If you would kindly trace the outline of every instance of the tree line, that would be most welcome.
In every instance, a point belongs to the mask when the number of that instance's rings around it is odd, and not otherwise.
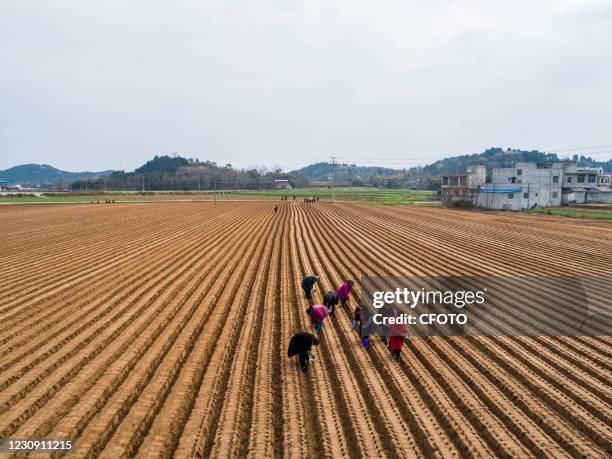
[[[228,164],[221,166],[215,162],[184,158],[179,156],[161,155],[154,158],[132,172],[114,171],[108,176],[75,181],[71,185],[71,190],[134,190],[157,191],[168,190],[185,191],[189,190],[242,189],[270,189],[275,188],[275,180],[288,180],[290,185],[294,187],[303,187],[309,184],[309,177],[296,173],[287,173],[279,169],[237,169]]]

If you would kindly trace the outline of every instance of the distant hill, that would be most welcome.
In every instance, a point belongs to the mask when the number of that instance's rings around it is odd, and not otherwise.
[[[166,155],[158,156],[157,155],[151,160],[150,160],[142,166],[134,170],[134,173],[138,174],[156,172],[176,172],[177,169],[181,167],[189,167],[189,161],[185,158],[178,156],[170,156]]]
[[[398,173],[398,170],[384,167],[376,167],[362,166],[346,163],[336,163],[334,172],[336,183],[358,185],[371,182],[372,177],[383,175],[392,175]],[[331,178],[333,165],[328,162],[321,162],[309,165],[294,171],[292,173],[305,176],[312,180],[326,182]]]
[[[75,180],[110,175],[113,171],[107,170],[108,171],[92,172],[87,171],[81,172],[75,172],[63,171],[46,164],[23,164],[0,171],[0,180],[5,180],[12,184],[25,184],[29,185],[38,184],[52,184],[60,180],[72,181]]]
[[[511,167],[516,161],[544,163],[549,163],[566,159],[577,161],[582,166],[602,167],[606,172],[612,172],[612,160],[598,161],[583,155],[575,155],[570,158],[559,157],[556,153],[546,153],[535,150],[529,151],[492,147],[481,153],[477,153],[445,158],[424,166],[418,166],[407,169],[393,169],[381,167],[366,167],[353,164],[336,164],[335,176],[336,184],[357,186],[367,184],[373,185],[378,183],[377,177],[384,176],[391,177],[392,181],[388,182],[388,186],[405,187],[407,183],[416,184],[420,187],[434,189],[439,188],[440,174],[464,172],[471,165],[482,163],[486,165],[488,174],[491,174],[492,168]],[[293,172],[305,176],[315,181],[328,181],[332,170],[332,164],[328,162],[321,162],[306,166]]]
[[[235,169],[231,164],[219,165],[215,162],[183,157],[174,155],[157,155],[140,167],[136,168],[133,172],[115,171],[103,179],[89,179],[86,184],[84,180],[76,180],[70,185],[74,191],[86,188],[90,190],[99,189],[126,189],[151,191],[168,190],[194,190],[209,191],[213,190],[248,189],[258,190],[275,188],[275,179],[287,179],[292,186],[308,186],[308,178],[294,173],[285,173],[281,170],[255,169]]]
[[[40,185],[57,184],[60,180],[66,182],[59,186],[64,188],[70,183],[73,190],[84,188],[93,189],[133,189],[158,190],[266,189],[273,188],[277,179],[288,179],[292,186],[328,185],[333,165],[328,162],[315,163],[291,172],[284,172],[279,169],[236,169],[231,164],[219,165],[214,162],[172,155],[158,155],[132,172],[121,171],[75,172],[62,171],[49,165],[31,164],[19,165],[0,172],[0,179],[13,184]],[[381,185],[391,187],[414,187],[436,189],[440,187],[440,173],[464,172],[470,165],[482,163],[486,165],[488,174],[496,167],[509,167],[517,161],[545,163],[567,159],[578,161],[579,165],[601,167],[608,172],[612,172],[612,160],[598,161],[583,155],[575,155],[571,158],[561,158],[555,153],[546,153],[534,150],[527,151],[494,147],[479,153],[451,157],[436,161],[428,165],[399,169],[343,163],[335,164],[335,185],[343,186]]]
[[[424,172],[436,175],[443,173],[450,173],[463,172],[470,165],[481,163],[486,164],[489,173],[491,168],[510,167],[517,161],[543,163],[549,163],[566,159],[574,161],[578,161],[579,165],[584,166],[602,167],[605,171],[612,172],[612,159],[604,162],[582,155],[575,155],[570,158],[560,157],[555,153],[546,153],[535,150],[529,151],[511,149],[509,148],[505,150],[501,148],[496,147],[485,150],[483,153],[471,154],[446,158],[435,162],[422,168]]]

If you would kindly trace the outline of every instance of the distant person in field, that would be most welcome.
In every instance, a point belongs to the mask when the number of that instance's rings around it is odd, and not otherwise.
[[[335,291],[331,290],[333,291],[328,291],[325,295],[323,299],[323,304],[328,308],[330,316],[331,315],[333,315],[335,306],[337,305],[339,301],[338,295]]]
[[[400,362],[400,355],[404,344],[404,340],[407,334],[407,329],[406,325],[402,324],[390,324],[389,327],[389,332],[390,336],[388,345],[391,352],[396,361]]]
[[[322,331],[323,323],[324,319],[330,314],[326,306],[321,304],[317,304],[306,309],[306,312],[309,316],[312,324],[316,332],[319,333]]]
[[[391,333],[390,332],[390,326],[385,323],[378,325],[378,327],[381,335],[384,341],[386,346],[388,346]],[[397,314],[394,308],[391,304],[385,303],[379,311],[383,317],[395,317]]]
[[[273,211],[275,213],[277,213],[278,209],[278,205],[275,205]]]
[[[292,357],[298,355],[300,366],[303,372],[307,371],[310,358],[310,351],[313,344],[318,346],[320,341],[317,337],[307,332],[298,332],[291,338],[287,353],[288,357]]]
[[[362,307],[360,313],[360,325],[359,323],[360,328],[359,330],[362,343],[365,349],[368,350],[370,345],[369,339],[369,335],[366,334],[370,328],[372,321],[372,316],[370,312],[367,307]],[[363,330],[365,326],[365,331]]]
[[[352,329],[356,331],[358,325],[358,331],[359,335],[361,335],[361,308],[358,304],[358,306],[356,306],[353,312]]]
[[[353,285],[354,284],[352,280],[346,280],[336,291],[340,301],[343,307],[346,307],[347,303],[348,303],[351,289]]]
[[[301,284],[302,288],[304,291],[305,296],[308,300],[312,299],[312,291],[315,285],[320,279],[318,276],[314,275],[309,275],[304,277]]]

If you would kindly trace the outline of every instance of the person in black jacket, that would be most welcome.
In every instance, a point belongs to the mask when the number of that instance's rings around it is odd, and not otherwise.
[[[304,291],[306,299],[312,299],[312,291],[315,284],[315,283],[319,281],[319,277],[315,275],[308,275],[303,278],[301,285]]]
[[[298,354],[300,366],[303,371],[307,371],[310,355],[309,355],[312,345],[319,345],[319,339],[315,336],[307,332],[298,332],[291,338],[287,354],[289,358]]]
[[[328,291],[325,295],[323,299],[323,303],[329,310],[329,315],[333,315],[335,307],[338,304],[339,300],[338,296],[336,292],[332,290],[333,291]]]

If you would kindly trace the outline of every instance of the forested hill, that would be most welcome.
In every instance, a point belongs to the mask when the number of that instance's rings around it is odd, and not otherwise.
[[[88,180],[86,184],[84,180],[77,181],[72,184],[72,189],[104,189],[128,189],[152,191],[167,190],[191,190],[238,189],[269,189],[275,186],[274,179],[287,179],[294,186],[308,186],[308,180],[305,176],[293,173],[286,173],[279,169],[272,170],[264,169],[235,169],[231,164],[219,165],[215,162],[190,159],[175,155],[161,155],[154,158],[132,172],[116,171],[106,178]]]
[[[516,162],[521,161],[526,162],[549,163],[569,158],[561,157],[555,153],[546,153],[535,150],[530,151],[496,148],[490,148],[481,153],[477,153],[445,158],[424,166],[418,166],[405,169],[393,169],[378,167],[366,167],[354,164],[336,164],[335,175],[337,184],[358,186],[365,184],[377,184],[377,177],[384,176],[401,178],[392,182],[396,186],[404,186],[409,183],[428,188],[435,188],[439,186],[440,174],[464,172],[469,166],[482,163],[486,165],[489,175],[492,168],[510,167]],[[298,169],[293,173],[305,175],[311,180],[322,181],[328,181],[332,171],[332,164],[328,162],[321,162]],[[602,162],[583,155],[577,155],[569,159],[578,161],[581,166],[603,167],[605,171],[612,172],[612,159]]]
[[[276,179],[287,179],[291,185],[298,187],[312,185],[320,185],[329,183],[333,165],[328,162],[315,163],[291,172],[284,172],[279,169],[236,169],[231,164],[219,165],[214,162],[172,155],[161,155],[154,158],[133,171],[72,172],[62,171],[48,165],[27,164],[0,171],[0,179],[11,183],[34,184],[54,184],[64,189],[70,182],[72,189],[88,188],[93,189],[142,189],[149,190],[238,189],[259,189],[274,188]],[[376,167],[345,163],[335,164],[335,183],[339,186],[385,185],[391,187],[414,186],[433,189],[439,187],[441,173],[464,172],[470,165],[482,163],[486,165],[489,175],[494,167],[509,167],[518,161],[548,163],[564,159],[553,153],[496,148],[491,148],[483,152],[446,158],[424,166],[412,167],[408,169],[394,169],[386,167]],[[584,166],[603,167],[605,171],[612,172],[612,159],[602,162],[582,155],[569,158]]]
[[[49,184],[62,180],[69,182],[74,180],[89,177],[109,175],[113,171],[87,172],[89,171],[79,172],[72,172],[61,170],[46,164],[23,164],[0,171],[0,180],[5,180],[12,184],[42,184],[40,185]]]
[[[345,163],[337,163],[335,166],[335,178],[341,181],[353,179],[360,177],[367,177],[373,174],[380,175],[390,175],[396,173],[398,170],[382,167],[368,167]],[[314,180],[328,181],[331,176],[334,165],[328,162],[321,162],[312,164],[292,172],[299,174],[304,175]]]
[[[435,162],[422,168],[425,173],[436,175],[444,173],[464,172],[469,165],[481,163],[486,164],[488,171],[492,168],[507,167],[511,167],[516,161],[544,163],[548,163],[568,158],[559,157],[557,153],[546,153],[535,150],[530,151],[496,148],[490,148],[482,153],[472,154],[446,158]],[[605,171],[612,171],[612,159],[602,162],[583,155],[576,155],[568,159],[580,162],[579,165],[584,166],[603,167]]]

